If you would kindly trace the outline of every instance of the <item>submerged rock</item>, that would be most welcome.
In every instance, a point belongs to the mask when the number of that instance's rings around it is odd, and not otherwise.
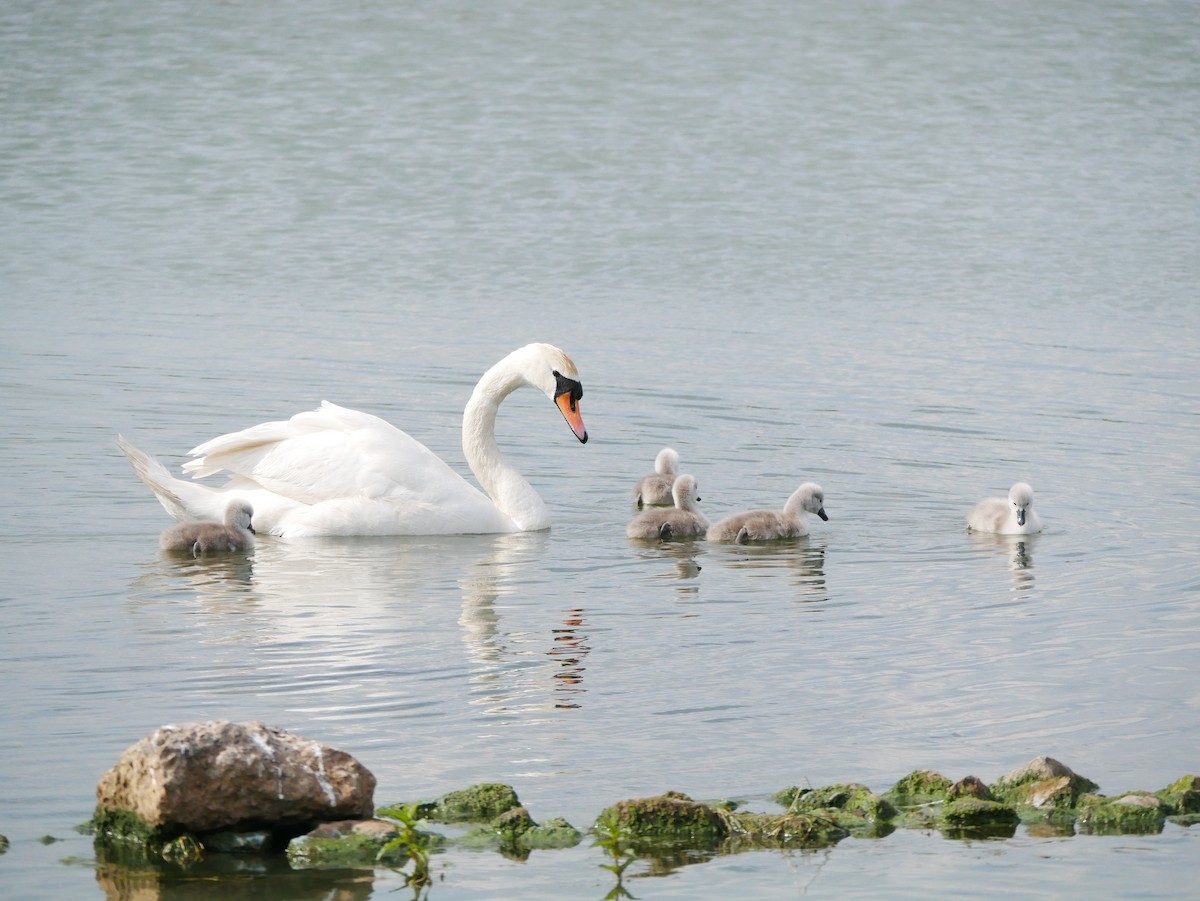
[[[939,825],[945,835],[956,838],[975,837],[1012,837],[1021,819],[1014,807],[996,801],[964,796],[947,802],[942,809]]]
[[[1155,834],[1162,831],[1169,809],[1160,798],[1148,793],[1128,793],[1117,798],[1099,800],[1084,807],[1079,813],[1077,821],[1081,831],[1093,834]]]
[[[239,723],[214,722],[164,726],[126,750],[97,785],[97,809],[92,823],[98,837],[117,837],[161,844],[184,834],[199,836],[216,832],[268,832],[297,834],[325,821],[368,818],[372,815],[375,777],[351,755],[259,722]]]

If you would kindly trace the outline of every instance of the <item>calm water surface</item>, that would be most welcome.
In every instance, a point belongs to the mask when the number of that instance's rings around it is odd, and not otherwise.
[[[1200,426],[1200,20],[1194,3],[783,3],[401,4],[121,4],[12,0],[0,11],[0,410],[0,568],[0,832],[12,841],[0,864],[5,898],[127,898],[73,827],[90,816],[96,781],[124,749],[165,722],[259,719],[352,752],[379,777],[379,803],[433,796],[483,779],[513,783],[536,819],[562,815],[583,828],[608,802],[670,789],[758,804],[783,785],[858,780],[880,791],[918,766],[991,781],[1040,753],[1058,757],[1111,792],[1158,788],[1200,767],[1200,576],[1197,572]],[[503,406],[498,438],[554,510],[553,530],[525,536],[262,542],[251,557],[181,562],[156,550],[165,515],[113,447],[118,431],[174,468],[204,438],[334,401],[376,413],[408,430],[464,473],[457,426],[473,381],[502,354],[533,339],[561,344],[580,365],[590,442],[581,448],[540,395],[520,391]],[[915,831],[804,854],[745,854],[632,873],[637,897],[1183,897],[1200,876],[1195,830],[1170,825],[1157,837],[1043,837],[1023,829],[1008,842],[958,842]],[[668,443],[697,477],[709,516],[782,502],[801,480],[824,485],[830,519],[799,544],[764,549],[626,542],[630,488]],[[438,855],[432,899],[602,897],[611,884],[588,845],[516,861],[485,852]],[[968,536],[965,509],[1021,478],[1033,484],[1046,531],[1023,541]],[[323,897],[330,884],[278,875],[256,885],[257,898]],[[351,897],[385,896],[402,883],[385,872],[340,887]],[[209,883],[159,884],[154,897],[207,898]]]

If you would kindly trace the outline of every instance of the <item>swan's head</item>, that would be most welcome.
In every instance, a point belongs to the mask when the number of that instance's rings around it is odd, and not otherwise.
[[[698,494],[698,483],[694,476],[687,474],[677,476],[672,487],[672,494],[676,507],[680,509],[688,509],[693,503],[701,500]]]
[[[677,473],[679,462],[679,454],[673,449],[668,447],[662,449],[657,455],[655,463],[655,472],[661,475],[669,476],[673,476]]]
[[[514,363],[527,383],[537,387],[553,400],[575,435],[581,443],[586,443],[589,437],[580,413],[579,404],[583,391],[575,365],[564,351],[550,344],[534,343],[519,349],[509,356],[506,361]]]
[[[1026,483],[1020,482],[1013,485],[1008,495],[1009,501],[1014,509],[1018,525],[1024,526],[1026,521],[1026,514],[1033,502],[1033,489]]]
[[[244,500],[234,500],[229,503],[226,509],[225,521],[228,526],[249,531],[255,533],[252,523],[253,510],[251,504]]]
[[[801,485],[790,498],[785,508],[789,513],[794,513],[797,508],[817,516],[824,521],[829,521],[823,505],[824,501],[823,489],[817,484],[810,481]]]

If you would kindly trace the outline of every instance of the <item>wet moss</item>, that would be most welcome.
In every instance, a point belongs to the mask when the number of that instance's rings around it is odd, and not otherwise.
[[[701,850],[716,848],[728,834],[727,820],[713,807],[697,802],[680,793],[668,793],[660,796],[620,801],[603,811],[601,817],[611,816],[618,826],[627,833],[631,848],[643,850],[656,847],[690,848]]]
[[[947,802],[941,811],[940,822],[943,828],[962,829],[1007,830],[1013,832],[1020,821],[1017,811],[1009,805],[994,801],[968,797],[964,797]]]
[[[580,843],[582,839],[581,833],[563,818],[552,818],[519,835],[518,843],[521,847],[531,850],[553,849],[574,847]]]
[[[951,780],[932,770],[925,769],[913,771],[899,780],[882,796],[897,808],[914,807],[934,801],[944,801],[947,797],[952,784]]]
[[[1188,775],[1176,780],[1164,789],[1159,791],[1154,794],[1169,807],[1171,813],[1177,816],[1200,814],[1200,776]]]
[[[834,818],[848,826],[890,821],[898,814],[894,805],[862,784],[850,783],[832,785],[814,789],[802,789],[788,788],[775,793],[771,798],[792,812],[832,811]]]
[[[495,783],[481,783],[462,790],[454,791],[444,795],[431,805],[422,805],[419,812],[421,817],[434,822],[448,823],[471,822],[488,822],[508,811],[522,806],[515,791],[510,785]]]
[[[776,814],[744,812],[731,812],[721,810],[721,814],[725,820],[728,836],[722,844],[722,850],[730,854],[746,850],[816,848],[832,846],[853,832],[833,816],[818,812]]]
[[[98,805],[91,820],[86,824],[86,828],[93,834],[98,844],[109,844],[117,842],[138,846],[146,849],[147,853],[158,854],[165,844],[177,837],[180,833],[151,827],[139,816],[131,811],[122,808],[108,809]]]
[[[1077,821],[1081,832],[1098,835],[1135,834],[1156,834],[1162,831],[1167,815],[1167,806],[1155,795],[1144,793],[1130,793],[1114,799],[1107,799],[1086,806],[1079,812]]]

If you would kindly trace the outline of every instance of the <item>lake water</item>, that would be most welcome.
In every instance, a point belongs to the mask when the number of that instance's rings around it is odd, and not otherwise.
[[[96,781],[124,749],[166,722],[255,718],[353,753],[378,776],[377,803],[432,796],[479,781],[511,782],[536,819],[563,816],[582,828],[609,802],[668,790],[758,802],[786,784],[861,781],[880,792],[916,767],[991,781],[1040,754],[1054,755],[1110,792],[1158,788],[1200,768],[1200,165],[1200,20],[1195,2],[530,3],[112,3],[10,0],[0,10],[0,449],[0,759],[0,886],[6,899],[104,898],[90,839],[72,830],[91,815]],[[581,447],[537,392],[515,393],[500,412],[499,442],[552,508],[551,531],[517,536],[262,542],[250,558],[180,562],[156,549],[168,519],[113,446],[118,431],[174,468],[200,440],[335,400],[403,426],[466,475],[457,426],[474,380],[505,352],[534,339],[560,344],[580,366],[590,443]],[[630,872],[636,897],[1186,897],[1200,878],[1199,832],[1170,824],[1159,836],[1040,836],[1023,828],[1010,841],[960,842],[913,830],[808,854],[752,853]],[[781,503],[801,480],[821,482],[830,519],[799,544],[761,549],[628,543],[629,491],[665,444],[677,448],[710,516]],[[518,861],[462,850],[435,857],[432,899],[601,898],[612,882],[587,844]],[[965,509],[1022,478],[1034,485],[1045,531],[1021,543],[966,534]],[[256,898],[320,897],[327,887],[278,877],[257,882]],[[382,870],[343,897],[387,897],[403,883]],[[165,883],[138,897],[207,898],[207,884]]]

